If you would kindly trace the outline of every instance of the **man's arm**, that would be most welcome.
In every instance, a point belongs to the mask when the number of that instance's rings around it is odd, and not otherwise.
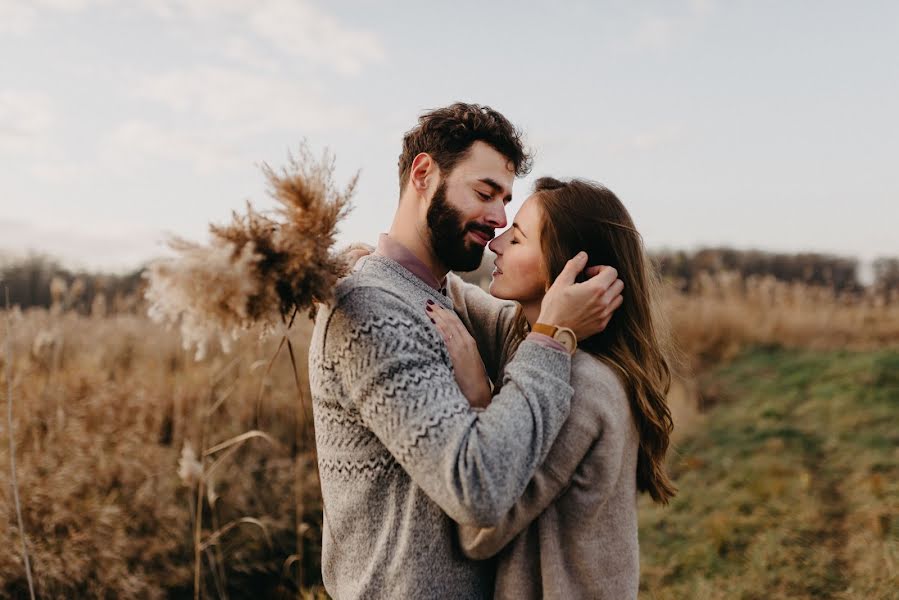
[[[493,527],[481,527],[470,525],[457,525],[458,535],[462,551],[467,557],[477,560],[487,559],[495,555],[539,517],[568,486],[571,479],[557,474],[552,470],[541,466],[529,483],[523,495],[509,511]]]
[[[525,341],[505,370],[503,389],[484,412],[473,411],[454,380],[445,346],[422,310],[413,309],[403,300],[382,289],[361,287],[340,298],[327,323],[324,353],[327,361],[340,371],[347,405],[353,407],[414,481],[456,522],[490,526],[515,503],[550,447],[568,414],[572,390],[569,384],[570,358],[567,354]]]
[[[570,485],[579,466],[602,437],[604,419],[595,401],[581,397],[573,399],[570,416],[559,433],[547,458],[538,469],[522,496],[495,526],[483,528],[460,524],[457,529],[462,550],[469,558],[483,560],[496,554],[541,515]],[[616,435],[603,441],[609,446],[604,453],[609,457],[607,466],[614,469],[620,468],[624,447]],[[616,399],[622,393],[603,384],[590,388],[589,394]],[[599,493],[608,493],[604,489]]]

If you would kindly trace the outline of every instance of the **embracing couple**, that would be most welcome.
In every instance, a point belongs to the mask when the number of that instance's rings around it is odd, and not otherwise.
[[[333,302],[318,313],[311,344],[309,365],[324,512],[322,568],[325,587],[334,598],[636,598],[639,576],[636,500],[639,490],[664,503],[676,492],[663,466],[673,422],[665,400],[671,376],[655,314],[654,278],[640,238],[626,209],[610,190],[585,180],[540,179],[507,230],[506,210],[514,179],[527,173],[531,164],[517,130],[500,113],[483,106],[459,103],[426,113],[405,136],[399,162],[400,199],[391,228],[336,288]],[[489,294],[452,273],[477,269],[488,244],[497,256]]]

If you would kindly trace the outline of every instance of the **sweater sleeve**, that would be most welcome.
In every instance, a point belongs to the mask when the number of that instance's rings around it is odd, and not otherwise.
[[[508,360],[514,338],[515,318],[518,308],[516,302],[497,299],[476,285],[466,282],[454,274],[449,273],[447,283],[448,293],[453,303],[455,312],[475,340],[488,374],[495,383],[501,368]]]
[[[545,457],[568,414],[571,396],[569,355],[529,341],[521,344],[514,360],[505,368],[503,389],[485,411],[473,411],[455,381],[448,354],[442,339],[421,311],[414,311],[407,303],[384,289],[360,286],[339,300],[329,318],[323,351],[339,372],[347,407],[357,411],[365,424],[379,439],[416,484],[452,518],[461,523],[491,525],[514,504]]]
[[[458,526],[458,535],[463,552],[470,558],[481,560],[495,555],[534,521],[570,486],[579,466],[601,441],[603,418],[595,409],[596,403],[593,399],[575,397],[572,402],[571,414],[561,430],[546,460],[536,472],[522,496],[508,512],[493,527]],[[609,463],[603,467],[617,472],[623,448],[610,448],[601,454],[608,457]],[[613,398],[616,392],[601,385],[597,387],[590,386],[590,394]],[[610,442],[619,436],[611,435]]]

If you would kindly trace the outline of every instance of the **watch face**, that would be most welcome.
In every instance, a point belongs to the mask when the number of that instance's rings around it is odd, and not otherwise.
[[[569,353],[573,353],[576,348],[576,339],[572,331],[560,328],[556,333],[554,337],[559,343],[563,345]]]

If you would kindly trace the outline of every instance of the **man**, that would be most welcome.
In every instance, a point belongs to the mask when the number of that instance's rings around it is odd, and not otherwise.
[[[495,230],[506,226],[505,206],[510,200],[514,178],[526,173],[530,164],[517,131],[502,115],[486,107],[459,103],[422,115],[416,128],[406,134],[399,164],[401,198],[389,233],[381,236],[376,253],[366,258],[355,272],[338,285],[332,305],[319,311],[311,343],[309,364],[324,510],[322,566],[325,586],[334,598],[482,598],[492,594],[492,575],[488,564],[466,560],[458,547],[452,521],[491,526],[514,504],[548,451],[570,410],[570,354],[550,336],[531,333],[505,367],[501,389],[486,410],[472,409],[456,383],[447,349],[424,309],[428,301],[454,307],[445,287],[449,270],[475,270]],[[581,284],[573,283],[588,259],[575,256],[545,296],[538,322],[571,329],[582,339],[603,329],[609,318],[617,288],[609,290],[618,275],[609,268]]]

